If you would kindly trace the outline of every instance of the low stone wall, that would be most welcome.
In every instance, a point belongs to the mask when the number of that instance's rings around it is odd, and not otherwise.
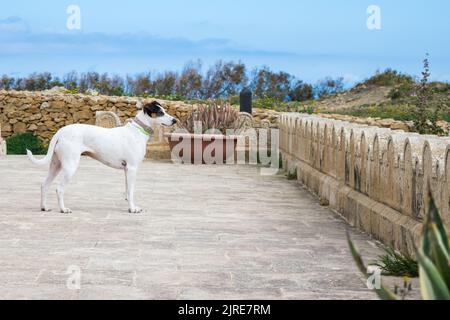
[[[412,131],[413,124],[412,122],[398,121],[392,119],[370,118],[363,118],[346,115],[334,114],[319,114],[320,117],[324,118],[337,120],[349,122],[358,124],[363,125],[374,126],[384,128],[388,128],[394,130],[402,130],[406,132]]]
[[[450,139],[433,136],[427,136],[335,120],[300,114],[284,114],[280,120],[280,146],[283,158],[283,165],[286,170],[292,171],[296,169],[299,181],[322,198],[322,203],[327,204],[347,219],[349,223],[372,235],[377,239],[398,249],[412,254],[420,238],[423,220],[426,215],[429,193],[432,193],[446,225],[450,227],[449,203],[450,195]]]
[[[375,118],[367,117],[369,118],[364,118],[346,115],[338,114],[319,114],[317,115],[323,118],[338,120],[350,122],[364,125],[381,127],[382,128],[388,128],[394,130],[402,130],[406,132],[412,132],[414,128],[414,123],[411,121],[402,121],[391,119]],[[445,132],[449,132],[450,127],[448,122],[444,121],[437,121],[437,125],[441,127]]]
[[[67,94],[49,91],[39,92],[15,91],[8,91],[0,90],[0,122],[3,126],[2,137],[7,138],[16,133],[32,132],[47,143],[57,130],[64,126],[76,123],[96,124],[96,112],[101,111],[111,111],[117,115],[123,124],[127,119],[134,117],[141,104],[155,100],[129,97],[94,96],[78,94]],[[159,100],[166,108],[168,113],[182,120],[197,106],[179,102]],[[279,116],[277,112],[269,110],[261,110],[255,109],[252,120],[258,125],[276,126]]]

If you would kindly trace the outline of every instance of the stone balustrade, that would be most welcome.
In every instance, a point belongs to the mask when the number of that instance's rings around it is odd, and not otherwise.
[[[414,252],[414,244],[418,244],[430,194],[434,197],[446,225],[450,227],[449,203],[450,197],[450,139],[433,136],[427,136],[399,131],[300,114],[284,114],[280,120],[280,144],[284,168],[290,171],[297,170],[298,180],[322,198],[322,202],[338,212],[351,224],[372,235],[379,240],[409,254]]]
[[[6,141],[2,139],[1,133],[2,129],[1,124],[0,122],[0,156],[6,155]]]

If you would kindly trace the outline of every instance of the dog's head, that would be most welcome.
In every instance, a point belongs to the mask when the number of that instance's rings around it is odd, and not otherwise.
[[[159,102],[155,101],[153,102],[148,104],[143,107],[143,111],[146,116],[147,116],[151,126],[160,126],[158,125],[166,126],[170,126],[175,125],[178,121],[173,117],[166,113],[166,112]]]

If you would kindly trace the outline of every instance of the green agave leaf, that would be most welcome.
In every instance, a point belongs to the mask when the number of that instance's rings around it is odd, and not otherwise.
[[[430,251],[430,242],[429,227],[429,223],[430,219],[428,217],[427,220],[424,224],[423,226],[422,239],[422,249],[423,251],[426,256],[430,256],[431,252]]]
[[[375,293],[376,292],[380,299],[385,300],[391,300],[391,301],[395,300],[399,300],[399,298],[392,292],[388,289],[381,285],[380,289],[374,289]]]
[[[431,257],[434,263],[440,274],[443,278],[448,288],[450,288],[450,265],[449,254],[446,250],[445,245],[442,240],[440,232],[439,233],[438,228],[434,223],[430,225],[431,229],[430,235],[431,251],[432,254]]]
[[[419,261],[420,267],[420,277],[421,289],[422,295],[425,300],[450,300],[450,292],[445,284],[444,280],[431,260],[424,254],[423,250],[417,250],[417,256]]]
[[[349,233],[347,231],[347,235],[348,243],[351,253],[360,272],[366,275],[367,271],[367,269],[364,264],[363,260],[350,237]]]
[[[444,246],[445,246],[445,250],[446,252],[450,252],[449,240],[448,237],[447,232],[440,216],[438,208],[436,206],[434,199],[432,195],[430,195],[429,214],[429,218],[432,222],[436,224],[437,227]]]

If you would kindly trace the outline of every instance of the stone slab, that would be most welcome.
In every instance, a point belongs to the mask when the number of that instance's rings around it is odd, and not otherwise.
[[[246,166],[185,166],[162,162],[144,162],[141,168],[136,192],[137,203],[147,211],[144,215],[127,214],[127,204],[124,199],[124,173],[106,167],[90,159],[83,158],[78,172],[66,192],[66,203],[74,212],[68,216],[57,212],[43,213],[39,211],[40,184],[46,173],[46,168],[35,167],[24,156],[8,156],[0,159],[0,299],[314,299],[375,299],[375,295],[366,288],[350,256],[346,241],[346,223],[329,209],[322,207],[314,196],[283,176],[260,176],[258,167]],[[352,229],[350,233],[364,256],[370,260],[380,254],[380,248],[367,236]],[[80,290],[71,290],[67,285],[74,267],[81,271]],[[53,190],[49,195],[49,205],[57,209],[56,196]]]

